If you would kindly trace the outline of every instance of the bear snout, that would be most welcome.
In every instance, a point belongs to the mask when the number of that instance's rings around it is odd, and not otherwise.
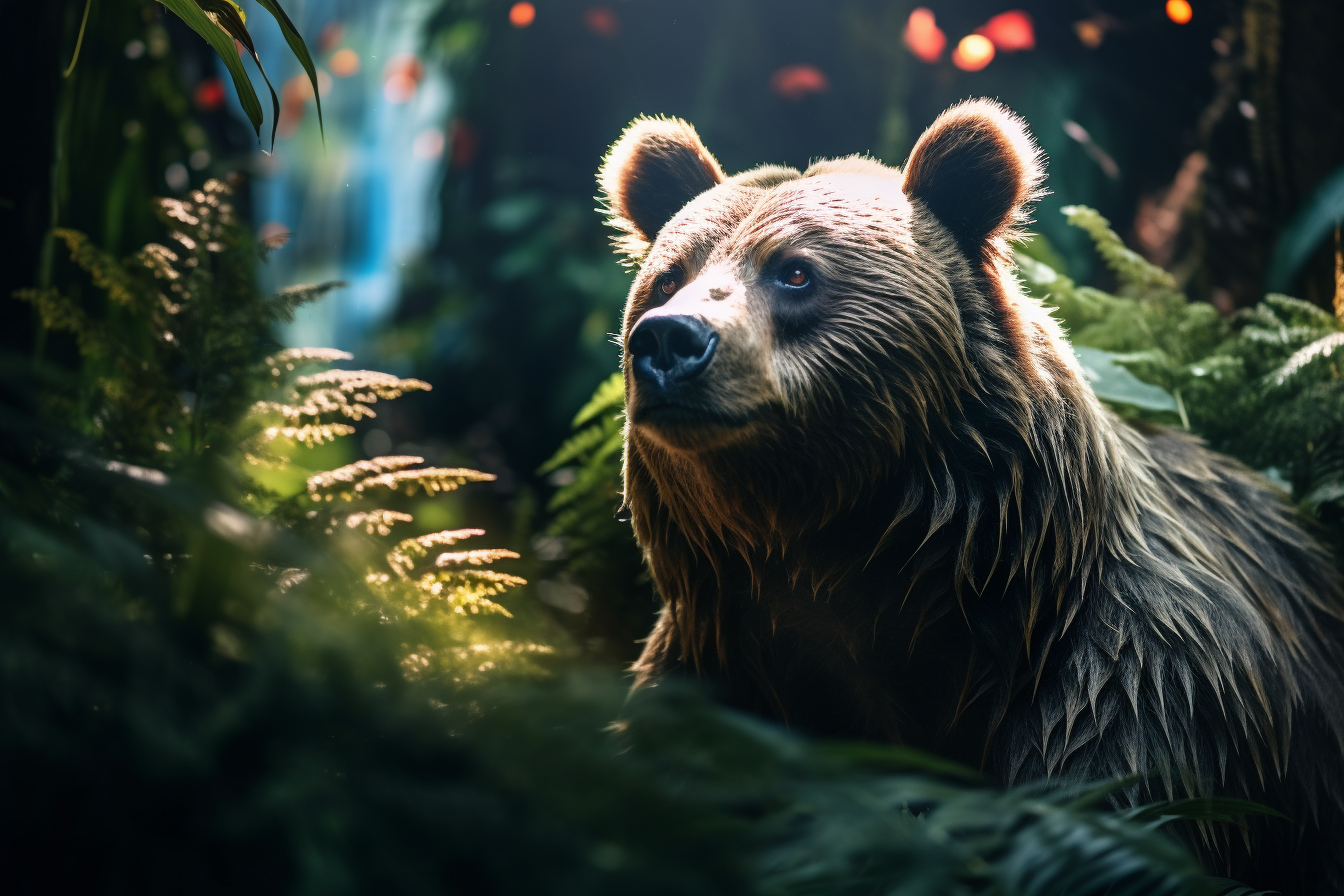
[[[695,317],[683,315],[653,315],[645,317],[635,328],[629,340],[630,359],[636,381],[665,396],[701,374],[713,358],[719,339],[718,333],[710,325]]]

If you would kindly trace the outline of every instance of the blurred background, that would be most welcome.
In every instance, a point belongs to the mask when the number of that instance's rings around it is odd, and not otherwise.
[[[860,152],[899,166],[922,129],[945,107],[966,97],[995,96],[1026,117],[1049,158],[1049,194],[1037,211],[1035,254],[1078,281],[1109,286],[1085,233],[1066,226],[1059,208],[1082,203],[1102,211],[1132,249],[1174,274],[1179,289],[1227,314],[1280,290],[1327,307],[1335,291],[1333,213],[1344,175],[1344,5],[1336,0],[848,0],[535,0],[291,0],[284,6],[313,52],[322,104],[321,128],[311,86],[274,23],[252,0],[239,0],[281,105],[256,138],[214,51],[159,5],[141,0],[101,0],[92,6],[78,76],[64,92],[59,78],[25,72],[21,53],[5,60],[7,82],[17,84],[3,204],[4,294],[19,284],[50,282],[63,262],[44,234],[54,224],[81,229],[119,257],[155,236],[143,209],[154,195],[177,195],[233,171],[241,176],[240,206],[273,251],[259,272],[265,287],[339,278],[349,285],[302,312],[279,336],[289,345],[344,348],[358,365],[434,384],[361,422],[356,437],[322,449],[322,468],[368,456],[404,453],[487,471],[498,479],[416,511],[427,530],[478,522],[523,552],[538,596],[597,653],[628,659],[655,606],[632,550],[606,569],[614,585],[575,578],[564,568],[566,545],[547,531],[547,500],[575,471],[537,472],[570,432],[570,420],[619,361],[613,340],[630,277],[612,255],[595,201],[594,174],[606,149],[635,115],[668,114],[689,119],[728,171]],[[37,51],[69,59],[85,3],[5,3],[5,21]],[[45,339],[16,306],[6,346]],[[594,611],[588,594],[606,587],[625,591]]]

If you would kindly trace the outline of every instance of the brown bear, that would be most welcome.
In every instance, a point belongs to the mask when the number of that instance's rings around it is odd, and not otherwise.
[[[620,249],[637,269],[622,326],[626,396],[625,498],[664,607],[636,667],[638,687],[677,670],[708,679],[727,702],[813,733],[915,745],[979,768],[995,780],[1143,778],[1126,799],[1219,795],[1257,799],[1289,816],[1200,828],[1189,837],[1210,871],[1291,893],[1344,892],[1344,603],[1338,572],[1280,495],[1254,474],[1182,433],[1127,424],[1097,401],[1055,320],[1016,281],[1008,249],[1042,183],[1042,158],[1021,119],[983,99],[950,108],[922,135],[903,170],[861,156],[820,162],[803,171],[769,165],[728,178],[686,122],[637,119],[612,149],[598,176]]]

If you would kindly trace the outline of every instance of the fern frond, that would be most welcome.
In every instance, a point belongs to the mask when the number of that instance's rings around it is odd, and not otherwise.
[[[601,446],[610,434],[603,427],[593,426],[580,431],[566,440],[549,460],[538,469],[538,473],[544,475],[552,472],[574,461],[582,459]]]
[[[397,399],[407,392],[432,390],[431,385],[419,379],[404,379],[378,371],[333,369],[321,373],[300,377],[294,383],[299,388],[331,386],[342,392],[354,394],[358,401],[371,401],[378,399]],[[375,396],[363,399],[363,395]]]
[[[351,435],[356,431],[354,427],[347,424],[310,423],[299,426],[268,427],[263,432],[263,437],[267,442],[282,437],[287,438],[306,446],[311,447],[329,442],[341,437]]]
[[[297,423],[306,418],[316,418],[325,415],[336,414],[356,421],[377,416],[371,407],[362,400],[363,396],[351,396],[337,389],[318,389],[303,395],[296,393],[291,397],[303,403],[293,404],[276,401],[259,401],[254,406],[254,411],[259,414],[275,414],[292,423]]]
[[[1321,338],[1298,350],[1271,376],[1274,386],[1281,386],[1301,373],[1304,369],[1318,360],[1328,358],[1344,344],[1344,333],[1338,332]],[[1332,378],[1339,378],[1339,373],[1337,369],[1331,372]]]
[[[584,425],[598,415],[606,411],[617,412],[623,410],[625,397],[623,376],[619,371],[610,376],[599,386],[590,399],[578,413],[571,424],[574,429]]]
[[[401,522],[413,522],[414,516],[401,512],[378,509],[347,514],[343,522],[347,528],[354,529],[363,527],[367,534],[385,536],[390,534],[392,525]],[[333,519],[333,526],[337,523]],[[333,529],[328,529],[329,534]]]
[[[66,243],[72,261],[88,274],[96,286],[105,291],[112,300],[118,304],[129,307],[138,306],[141,298],[138,286],[126,273],[120,264],[109,254],[98,248],[82,233],[66,228],[56,228],[52,233]]]
[[[352,484],[369,476],[402,469],[425,462],[423,458],[412,456],[385,456],[355,462],[332,470],[316,474],[307,480],[307,489],[310,494],[324,493],[332,489]]]
[[[14,297],[31,304],[38,313],[42,326],[49,330],[70,332],[78,336],[87,333],[89,329],[88,315],[62,294],[53,289],[21,289],[14,292]]]
[[[1164,290],[1175,290],[1176,284],[1171,274],[1149,262],[1126,246],[1118,235],[1111,229],[1109,221],[1093,208],[1079,205],[1070,205],[1061,210],[1069,224],[1085,231],[1092,238],[1097,252],[1125,286],[1143,291]]]
[[[442,568],[447,568],[465,565],[477,566],[503,559],[519,559],[520,555],[515,552],[505,549],[478,549],[470,551],[442,553],[435,559],[435,566]]]
[[[293,320],[295,311],[302,306],[312,303],[334,289],[342,288],[348,285],[346,281],[335,280],[312,284],[296,285],[281,289],[268,300],[274,314],[282,321],[289,322]]]
[[[271,369],[271,376],[281,376],[281,367],[292,372],[298,363],[313,361],[330,362],[353,359],[353,354],[338,349],[328,348],[305,347],[286,349],[264,359],[263,364]]]
[[[485,535],[484,530],[476,529],[442,531],[403,540],[387,554],[386,561],[389,567],[400,576],[404,578],[436,547],[447,547],[467,538]]]

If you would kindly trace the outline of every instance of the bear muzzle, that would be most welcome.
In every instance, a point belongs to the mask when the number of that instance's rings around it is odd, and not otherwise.
[[[630,340],[630,359],[637,383],[656,401],[658,397],[672,398],[680,388],[703,373],[712,359],[719,340],[717,332],[708,324],[695,317],[683,315],[646,315],[633,331]]]
[[[722,408],[715,377],[706,374],[721,344],[720,334],[713,326],[697,316],[670,314],[656,311],[648,314],[636,325],[627,343],[627,368],[634,376],[634,393],[630,411],[632,421],[639,427],[657,434],[658,440],[670,447],[685,450],[704,448],[746,425],[749,419]]]

